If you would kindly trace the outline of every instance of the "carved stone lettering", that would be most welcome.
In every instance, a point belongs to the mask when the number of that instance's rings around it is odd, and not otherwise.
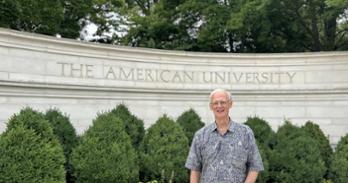
[[[128,67],[123,67],[111,65],[103,65],[102,74],[102,79],[111,80],[117,80],[139,82],[149,82],[172,83],[177,83],[200,84],[204,83],[211,84],[244,84],[248,85],[267,84],[289,84],[293,83],[297,73],[295,72],[274,72],[270,71],[256,72],[226,71],[199,71],[181,70],[159,69]],[[63,62],[57,62],[60,75],[66,77],[89,78],[95,78],[94,74],[94,68],[100,68],[93,65],[73,63]]]

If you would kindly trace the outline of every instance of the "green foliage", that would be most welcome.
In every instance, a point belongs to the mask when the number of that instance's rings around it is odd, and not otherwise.
[[[235,40],[235,34],[228,29],[227,26],[228,21],[231,19],[231,13],[234,9],[239,8],[238,2],[223,1],[206,1],[195,0],[191,1],[185,1],[185,3],[180,6],[181,12],[183,16],[184,21],[190,24],[186,26],[190,34],[194,39],[192,48],[189,50],[197,51],[218,52],[222,52],[233,51],[232,45]]]
[[[138,168],[136,160],[136,155],[131,143],[130,137],[126,134],[121,120],[110,113],[104,113],[99,115],[93,122],[93,126],[90,127],[82,137],[79,145],[74,150],[72,154],[72,162],[74,170],[74,174],[76,178],[76,182],[91,183],[120,182],[137,182],[138,178]]]
[[[260,154],[261,155],[264,168],[264,171],[260,172],[259,174],[256,182],[259,183],[267,183],[270,178],[270,164],[269,160],[271,156],[271,149],[263,144],[257,143],[257,144]]]
[[[88,21],[86,20],[92,13],[93,1],[91,0],[65,0],[63,1],[61,0],[61,5],[65,11],[61,11],[63,18],[60,22],[55,22],[51,20],[55,24],[59,25],[59,30],[58,28],[57,33],[61,35],[63,37],[69,38],[73,38],[74,39],[79,37],[81,29],[86,25]]]
[[[274,146],[275,142],[275,134],[274,132],[266,121],[260,118],[255,116],[256,117],[248,117],[246,122],[244,123],[247,125],[253,130],[254,135],[257,142],[260,153],[264,166],[264,171],[262,171],[258,177],[257,182],[258,183],[263,183],[267,182],[270,176],[269,167],[269,159],[271,156],[271,148]]]
[[[178,7],[185,1],[179,1],[166,0],[156,1],[150,2],[141,0],[139,1],[134,1],[133,8],[129,11],[130,19],[130,29],[127,35],[123,39],[123,43],[127,45],[131,45],[135,46],[144,47],[164,49],[172,49],[185,50],[190,48],[192,40],[188,34],[186,30],[186,25],[183,25],[181,21],[177,21],[180,19],[180,12]]]
[[[57,109],[50,109],[46,111],[45,115],[45,119],[52,125],[53,131],[53,132],[58,138],[63,147],[64,153],[67,158],[71,153],[73,148],[76,146],[77,142],[77,138],[75,129],[70,122],[69,118],[65,115],[64,115]]]
[[[152,1],[144,0],[54,0],[50,1],[40,0],[15,1],[11,0],[1,0],[0,5],[0,27],[4,27],[18,30],[52,35],[59,34],[63,37],[74,38],[79,37],[81,29],[87,24],[92,23],[98,26],[93,41],[112,44],[118,44],[161,49],[215,52],[242,52],[246,53],[275,52],[296,52],[317,51],[348,50],[348,29],[347,12],[348,4],[346,0],[235,0],[214,1],[198,0],[156,0]]]
[[[20,1],[4,0],[0,2],[0,26],[24,31],[41,33],[53,35],[58,32],[59,26],[63,18],[63,7],[60,0],[49,0],[51,1],[43,0],[32,0]]]
[[[44,118],[42,114],[29,108],[22,109],[19,114],[11,117],[7,126],[7,130],[0,136],[0,182],[4,182],[8,183],[15,182],[26,182],[30,183],[43,182],[65,182],[64,162],[65,162],[63,150],[52,130],[49,123]]]
[[[127,20],[123,20],[130,15],[124,14],[125,8],[128,8],[128,5],[125,0],[94,0],[92,1],[87,1],[90,3],[85,6],[86,10],[83,19],[86,20],[86,23],[90,22],[95,24],[98,28],[95,34],[98,37],[91,41],[104,43],[115,44],[119,44],[119,36],[114,32],[125,32],[124,28],[120,25],[126,24]]]
[[[66,173],[66,178],[67,182],[73,182],[72,171],[72,166],[70,161],[70,157],[72,150],[77,144],[77,138],[76,133],[74,128],[70,122],[69,118],[61,113],[58,109],[51,109],[47,111],[46,110],[45,119],[49,121],[53,128],[53,133],[57,136],[59,141],[63,148],[66,161],[65,165]]]
[[[332,160],[330,168],[330,176],[334,183],[344,183],[348,182],[348,134],[341,138],[336,148],[336,151],[333,153]]]
[[[126,133],[130,136],[132,143],[133,147],[136,149],[138,149],[143,138],[145,134],[144,124],[143,121],[136,117],[135,115],[131,114],[127,107],[123,104],[119,104],[116,108],[111,111],[112,114],[121,119],[121,120],[124,124]]]
[[[247,125],[252,129],[256,140],[261,144],[263,144],[269,147],[273,144],[274,144],[275,133],[267,122],[263,119],[255,116],[256,117],[248,117],[246,122],[244,123]]]
[[[157,180],[154,180],[146,182],[147,183],[159,183]],[[140,182],[138,183],[142,183],[144,182]]]
[[[323,180],[322,183],[334,183],[330,180]]]
[[[277,144],[280,140],[280,142],[284,141],[291,140],[299,136],[304,135],[302,134],[303,132],[300,128],[290,123],[292,122],[288,121],[285,121],[285,123],[280,127],[279,128],[276,134]]]
[[[39,135],[40,137],[48,139],[50,141],[55,141],[58,139],[57,138],[54,134],[51,126],[49,122],[47,121],[42,113],[34,110],[29,107],[25,107],[27,108],[22,109],[18,115],[14,114],[9,120],[9,121],[7,125],[7,129],[8,131],[19,126],[22,126],[28,129],[31,129],[35,131],[35,133]]]
[[[192,137],[195,131],[204,125],[193,109],[186,111],[179,117],[176,123],[165,115],[157,120],[155,124],[150,127],[144,137],[143,122],[132,114],[124,104],[120,104],[110,112],[101,114],[94,120],[92,125],[80,139],[80,144],[73,151],[71,161],[72,166],[67,166],[67,174],[71,173],[72,169],[77,182],[138,182],[140,170],[140,181],[147,182],[187,182],[188,178],[188,173],[184,166],[189,148],[188,138]],[[276,182],[299,182],[310,183],[325,182],[346,183],[348,179],[348,135],[342,137],[333,154],[327,138],[317,125],[309,121],[303,127],[298,127],[287,121],[279,128],[276,135],[266,121],[257,117],[249,117],[245,124],[252,128],[262,157],[265,170],[258,175],[257,183]],[[68,165],[70,153],[77,142],[74,127],[69,123],[69,118],[56,109],[48,110],[45,115],[28,107],[11,117],[7,125],[7,129],[0,137],[0,182],[65,182],[63,164]],[[139,149],[139,155],[135,152],[134,148]],[[76,180],[67,178],[68,183]],[[64,153],[59,142],[64,146]],[[66,163],[64,158],[66,154]]]
[[[111,1],[98,0],[94,1],[90,0],[45,0],[32,0],[20,1],[4,0],[0,2],[0,27],[4,27],[22,31],[39,33],[49,35],[54,35],[59,34],[63,37],[71,38],[75,38],[79,37],[81,29],[89,22],[93,22],[99,26],[99,29],[106,30],[111,21],[107,19],[111,17],[106,14],[115,11],[114,7],[119,5],[121,1]]]
[[[289,122],[287,122],[281,127],[280,127],[277,133],[277,142],[272,153],[270,160],[271,166],[270,165],[271,173],[271,182],[309,182],[314,183],[323,181],[324,179],[326,169],[325,164],[320,153],[320,150],[317,142],[302,129],[293,125]]]
[[[191,145],[195,132],[204,126],[204,124],[201,120],[201,119],[198,115],[193,109],[188,109],[190,110],[186,111],[179,116],[177,120],[177,122],[183,129],[185,134],[188,139],[189,145]]]
[[[141,180],[145,182],[151,180],[161,180],[160,183],[171,182],[175,182],[180,183],[188,181],[188,173],[184,166],[189,149],[187,137],[185,135],[181,127],[176,123],[165,115],[158,119],[156,123],[149,128],[144,138],[144,140],[141,146],[141,161],[142,159],[141,168]]]
[[[325,163],[325,167],[329,167],[331,158],[333,152],[328,139],[324,134],[320,128],[319,125],[315,124],[312,122],[308,121],[302,128],[308,135],[314,139],[319,147],[320,152],[321,156]]]
[[[130,2],[135,2],[130,16],[131,27],[129,33],[124,40],[125,45],[166,49],[172,49],[198,51],[221,52],[296,52],[311,51],[334,50],[347,50],[348,33],[347,29],[348,21],[343,19],[348,5],[345,0],[312,0],[308,1],[292,0],[260,0],[230,1],[232,0],[218,1],[185,0],[177,1],[153,1],[151,4],[143,0]],[[337,23],[340,18],[341,22]]]

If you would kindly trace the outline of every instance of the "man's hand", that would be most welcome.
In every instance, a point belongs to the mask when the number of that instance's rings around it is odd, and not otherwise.
[[[199,171],[191,170],[190,179],[190,183],[199,183],[200,177],[200,172]]]
[[[255,183],[258,175],[258,172],[256,171],[249,171],[245,181],[245,183]]]

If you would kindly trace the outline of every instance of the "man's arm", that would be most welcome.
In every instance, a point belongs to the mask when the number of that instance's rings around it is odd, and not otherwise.
[[[190,183],[199,183],[200,177],[200,172],[199,171],[191,170],[190,179]]]
[[[258,175],[258,172],[256,171],[249,171],[246,178],[245,183],[255,183]]]

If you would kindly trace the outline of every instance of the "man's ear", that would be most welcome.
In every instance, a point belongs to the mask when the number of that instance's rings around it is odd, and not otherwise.
[[[229,108],[232,108],[233,105],[233,101],[231,100],[230,99],[229,106],[230,104]]]
[[[209,107],[211,111],[213,111],[213,107],[211,103],[209,103]]]

